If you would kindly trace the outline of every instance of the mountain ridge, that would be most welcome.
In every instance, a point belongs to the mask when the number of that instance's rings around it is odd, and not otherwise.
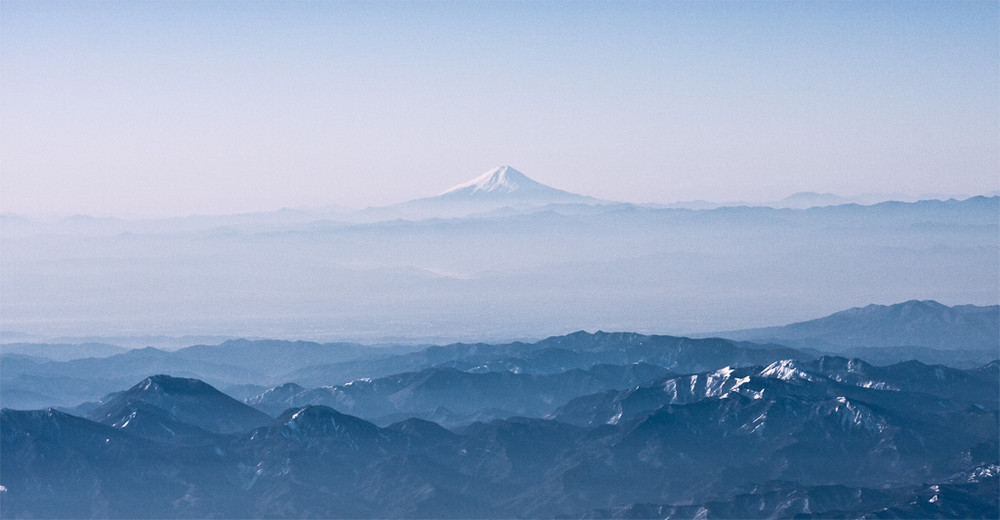
[[[862,358],[875,364],[890,364],[911,359],[963,368],[975,367],[997,357],[996,350],[986,349],[943,350],[938,347],[868,347],[857,349],[818,339],[812,334],[787,340],[770,333],[783,327],[760,329],[752,340],[740,340],[740,332],[676,336],[581,331],[528,342],[368,347],[358,344],[268,340],[231,340],[215,346],[196,345],[169,352],[150,347],[130,350],[110,357],[57,361],[12,354],[2,355],[0,386],[6,406],[18,408],[53,406],[74,407],[85,401],[94,401],[150,373],[167,373],[206,380],[217,387],[228,389],[253,383],[253,387],[239,391],[241,399],[252,397],[280,384],[295,382],[307,388],[342,384],[355,379],[421,371],[433,367],[450,367],[466,371],[513,371],[542,374],[575,369],[587,370],[595,365],[651,361],[673,370],[698,371],[713,359],[707,352],[738,354],[749,364],[764,362],[766,356],[779,356],[768,360],[800,357],[813,358],[827,353]],[[945,310],[963,319],[957,322],[960,333],[989,340],[996,325],[996,306],[959,305],[954,307],[909,302],[910,309]],[[871,310],[885,310],[887,306],[871,305],[834,313],[846,316]],[[984,315],[991,320],[973,322],[966,318]],[[919,313],[903,313],[900,306],[899,317],[920,317]],[[849,321],[834,325],[848,329],[853,327]],[[725,340],[707,341],[710,337],[729,337]],[[952,340],[961,336],[946,330]],[[304,387],[288,393],[302,393]],[[939,331],[939,322],[930,321]]]
[[[409,419],[384,427],[327,406],[289,407],[276,419],[221,436],[188,431],[198,442],[171,442],[155,429],[135,428],[121,421],[106,425],[52,410],[0,410],[0,457],[16,463],[3,466],[0,511],[4,517],[65,518],[94,517],[167,518],[195,517],[350,518],[572,518],[636,504],[687,504],[735,502],[731,513],[757,511],[748,518],[779,518],[786,507],[774,491],[814,493],[817,485],[849,489],[857,499],[816,497],[807,513],[823,517],[858,517],[881,506],[908,507],[911,493],[867,505],[856,500],[876,489],[920,487],[923,501],[974,517],[996,518],[997,426],[997,371],[953,371],[954,379],[971,393],[955,400],[944,387],[926,394],[880,388],[861,379],[840,382],[829,378],[853,374],[865,379],[876,369],[859,361],[833,358],[811,363],[784,361],[740,371],[724,367],[700,374],[690,399],[640,403],[611,424],[572,424],[540,418],[510,417],[447,430],[432,422]],[[204,389],[204,382],[166,380],[164,375],[134,386]],[[683,375],[640,390],[663,394],[690,385]],[[985,482],[958,496],[929,483],[971,483]],[[885,367],[885,381],[910,380],[908,366]],[[933,367],[918,367],[924,378],[936,378]],[[210,393],[198,392],[199,399],[210,400]]]
[[[871,304],[839,311],[824,317],[780,326],[712,333],[711,335],[738,340],[773,342],[799,348],[807,347],[827,351],[847,353],[853,348],[924,347],[942,350],[971,350],[994,351],[1000,348],[1000,305],[985,306],[967,305],[947,306],[933,300],[911,300],[889,305]]]

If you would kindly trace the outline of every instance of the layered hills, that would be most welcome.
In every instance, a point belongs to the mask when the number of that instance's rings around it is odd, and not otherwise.
[[[92,517],[315,517],[319,518],[504,517],[685,517],[703,508],[722,518],[771,518],[805,514],[852,517],[910,511],[944,517],[989,518],[997,513],[998,429],[997,391],[1000,379],[996,363],[973,370],[953,370],[913,362],[875,368],[859,360],[829,357],[807,362],[791,360],[662,378],[628,389],[580,396],[547,418],[512,417],[478,422],[450,430],[423,419],[407,419],[383,427],[326,405],[294,405],[269,417],[227,398],[203,382],[157,375],[115,395],[88,419],[53,410],[2,411],[3,500],[0,509],[5,517],[67,518]],[[455,394],[468,393],[469,386],[456,386]],[[238,416],[247,419],[241,426],[228,419]]]
[[[107,357],[59,362],[7,355],[3,362],[4,404],[9,404],[7,389],[34,380],[39,391],[80,385],[92,392],[151,367],[203,373],[229,383],[237,398],[192,375],[140,375],[91,402],[55,409],[3,410],[0,419],[2,517],[66,518],[101,517],[160,518],[198,517],[349,518],[684,518],[708,514],[721,518],[912,516],[994,518],[1000,510],[996,492],[1000,467],[1000,367],[997,360],[965,369],[907,359],[885,364],[774,344],[629,333],[579,332],[533,342],[463,343],[425,347],[364,347],[356,344],[234,340],[214,346],[198,345],[172,352],[144,348]],[[886,326],[898,327],[908,318],[922,324],[927,312],[887,313]],[[865,313],[848,312],[838,326],[873,325]],[[954,308],[921,301],[921,308],[947,316]],[[962,321],[969,334],[990,322]],[[973,307],[959,306],[959,312],[975,314]]]
[[[301,397],[296,403],[333,403],[328,395],[336,388],[356,394],[371,384],[389,385],[383,378],[397,375],[397,391],[410,384],[403,381],[467,378],[482,373],[507,373],[522,385],[526,396],[547,385],[559,386],[556,379],[537,378],[528,384],[528,376],[564,376],[568,371],[577,370],[580,381],[587,380],[595,392],[605,384],[611,387],[664,370],[676,373],[691,373],[716,367],[718,359],[725,359],[733,366],[765,364],[782,359],[811,360],[827,354],[860,357],[876,364],[890,364],[912,359],[964,368],[981,365],[997,357],[996,335],[998,314],[995,307],[945,306],[931,300],[850,310],[803,324],[811,328],[815,322],[832,337],[854,337],[855,346],[840,345],[811,332],[801,339],[779,336],[778,332],[801,330],[802,324],[763,330],[769,334],[756,342],[629,333],[579,332],[532,342],[451,344],[441,346],[399,345],[371,347],[359,344],[266,340],[230,340],[217,345],[196,345],[172,351],[151,348],[137,349],[110,356],[63,361],[6,353],[0,366],[0,382],[5,406],[20,408],[55,406],[73,407],[84,401],[95,401],[154,372],[201,379],[244,398],[256,396],[275,386],[292,383],[311,393],[309,398]],[[418,401],[402,400],[399,407],[379,405],[385,419],[407,413],[430,419],[432,409],[401,405]],[[901,343],[915,343],[919,346],[867,347],[860,345],[861,330],[873,338],[901,337]],[[541,405],[522,402],[516,406],[499,407],[494,411],[539,410]],[[635,366],[619,374],[599,373],[601,367]],[[279,403],[292,387],[272,394]],[[722,333],[734,338],[748,337],[739,333]],[[356,386],[348,390],[344,385],[351,382]],[[357,382],[368,377],[376,382]],[[48,352],[43,344],[38,352]],[[655,367],[644,373],[642,367]]]

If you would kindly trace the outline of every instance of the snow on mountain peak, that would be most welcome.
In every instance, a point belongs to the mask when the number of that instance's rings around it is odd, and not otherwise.
[[[789,381],[795,379],[810,381],[814,379],[811,375],[805,372],[799,368],[794,360],[790,359],[777,361],[765,368],[758,374],[761,377],[782,379],[780,380]]]
[[[442,195],[461,191],[467,191],[473,193],[512,193],[528,185],[537,184],[519,171],[507,165],[503,165],[492,169],[481,175],[471,180],[453,187],[443,192]]]

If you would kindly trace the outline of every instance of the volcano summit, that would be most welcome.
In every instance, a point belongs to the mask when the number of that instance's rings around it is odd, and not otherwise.
[[[513,167],[504,165],[492,169],[468,181],[454,186],[435,196],[418,199],[380,208],[370,208],[366,211],[384,218],[388,215],[399,218],[457,217],[488,213],[503,209],[519,211],[551,205],[606,205],[612,202],[561,190],[533,180]]]
[[[575,194],[554,188],[532,180],[521,172],[509,166],[504,165],[495,168],[469,181],[457,185],[445,191],[433,199],[463,197],[486,197],[497,198],[502,197],[518,200],[529,200],[547,203],[590,203],[601,202],[596,199]]]

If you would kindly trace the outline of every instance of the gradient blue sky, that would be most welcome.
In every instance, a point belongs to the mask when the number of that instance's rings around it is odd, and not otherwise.
[[[835,192],[846,195],[874,192],[977,194],[1000,188],[1000,10],[997,2],[730,2],[724,3],[426,2],[4,2],[0,9],[0,212],[145,216],[226,213],[333,204],[357,207],[388,204],[435,194],[500,164],[510,164],[537,180],[567,190],[604,198],[641,202],[692,200],[775,200],[799,191]]]

